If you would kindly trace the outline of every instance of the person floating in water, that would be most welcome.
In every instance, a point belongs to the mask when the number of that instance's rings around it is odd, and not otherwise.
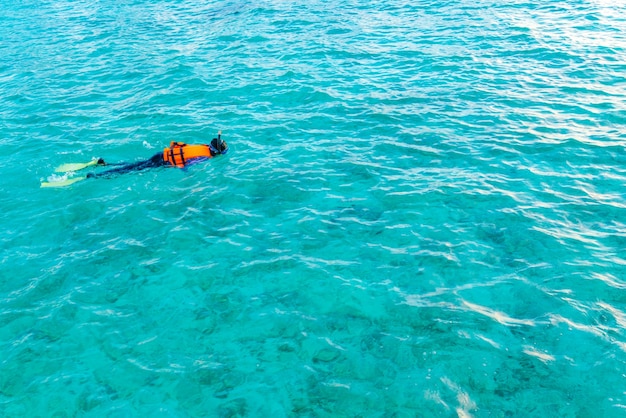
[[[227,153],[229,148],[226,142],[221,139],[221,132],[219,132],[217,138],[213,138],[209,144],[188,144],[172,141],[169,147],[165,148],[163,152],[159,152],[148,159],[132,163],[106,163],[102,158],[94,159],[88,163],[78,164],[65,164],[57,167],[56,172],[72,172],[92,166],[120,166],[100,173],[90,173],[86,176],[59,180],[61,181],[42,182],[41,187],[63,187],[88,178],[110,178],[125,173],[166,166],[172,166],[182,168],[189,165],[212,158],[218,155],[222,155]]]

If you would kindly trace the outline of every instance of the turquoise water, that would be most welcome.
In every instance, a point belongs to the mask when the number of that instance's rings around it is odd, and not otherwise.
[[[626,165],[626,6],[602,0],[534,2],[456,1],[343,1],[331,2],[148,0],[7,0],[0,11],[0,155],[2,159],[0,310],[0,415],[8,417],[256,416],[261,417],[626,417]],[[40,189],[40,182],[53,179],[56,165],[102,157],[110,161],[137,161],[157,153],[171,141],[206,142],[221,129],[231,153],[186,170],[160,169],[108,179],[90,179],[62,189]]]

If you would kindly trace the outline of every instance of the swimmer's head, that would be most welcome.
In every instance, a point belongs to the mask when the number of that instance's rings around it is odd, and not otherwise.
[[[228,151],[228,147],[227,143],[220,138],[222,134],[218,134],[218,138],[213,138],[209,146],[212,155],[226,154]]]

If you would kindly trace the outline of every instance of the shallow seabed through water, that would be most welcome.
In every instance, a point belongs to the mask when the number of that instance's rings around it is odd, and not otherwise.
[[[625,417],[626,269],[626,167],[626,7],[603,1],[558,2],[340,2],[143,1],[7,1],[0,16],[0,123],[2,159],[0,309],[0,416],[34,416],[242,416]],[[89,179],[66,188],[40,189],[40,182],[57,179],[56,165],[102,157],[109,161],[133,161],[149,157],[173,141],[208,142],[219,129],[232,148],[228,154],[187,170],[159,169],[108,179]]]

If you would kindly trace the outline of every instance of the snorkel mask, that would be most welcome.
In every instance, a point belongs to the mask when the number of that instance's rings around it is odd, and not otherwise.
[[[226,142],[222,140],[221,139],[221,131],[219,131],[218,134],[217,138],[213,138],[213,139],[209,145],[209,148],[212,154],[217,155],[222,154],[222,155],[227,153],[228,151],[228,146]]]

